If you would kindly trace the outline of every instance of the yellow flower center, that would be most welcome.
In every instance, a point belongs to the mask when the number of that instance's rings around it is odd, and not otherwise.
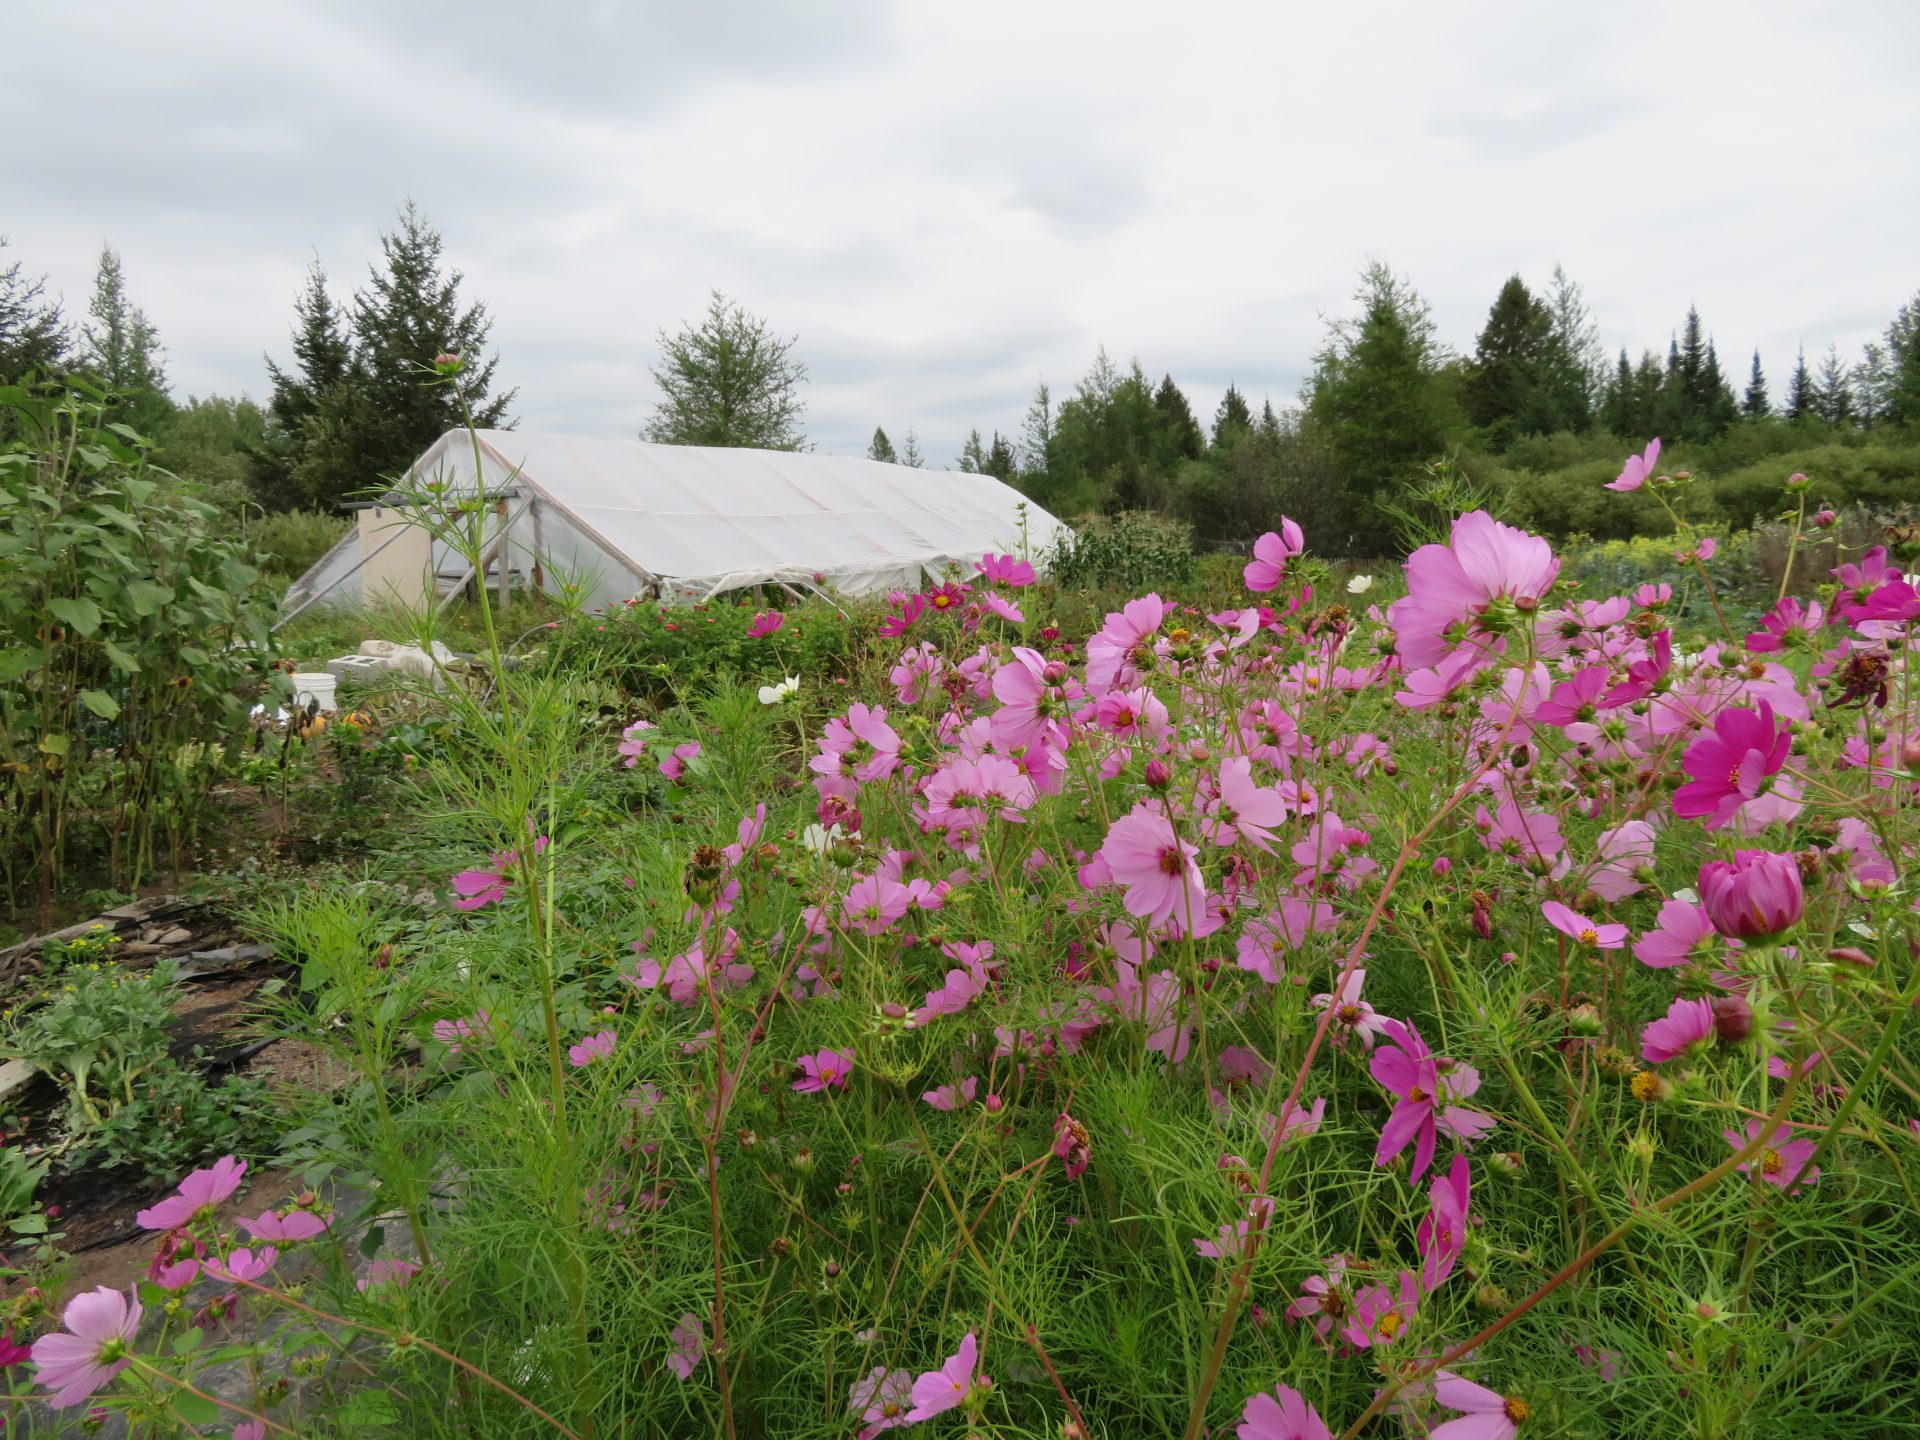
[[[1593,944],[1597,942],[1598,938],[1597,930],[1591,926],[1581,929],[1578,940],[1585,944]]]
[[[1389,1312],[1376,1323],[1375,1330],[1376,1337],[1384,1341],[1390,1341],[1397,1337],[1405,1322],[1399,1312]]]
[[[1530,1417],[1530,1408],[1528,1404],[1522,1397],[1511,1396],[1505,1398],[1504,1409],[1508,1419],[1516,1425],[1524,1422]]]
[[[1762,1172],[1767,1175],[1776,1175],[1782,1172],[1784,1166],[1784,1162],[1780,1154],[1772,1148],[1765,1148],[1762,1153],[1761,1166]]]

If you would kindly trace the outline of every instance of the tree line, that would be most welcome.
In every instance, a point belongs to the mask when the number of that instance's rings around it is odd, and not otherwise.
[[[1854,443],[1875,430],[1901,437],[1920,429],[1920,296],[1900,307],[1879,337],[1850,362],[1832,345],[1814,365],[1800,349],[1777,400],[1756,350],[1740,389],[1697,309],[1690,309],[1664,348],[1606,355],[1583,291],[1559,268],[1537,289],[1515,274],[1497,292],[1471,353],[1454,353],[1440,341],[1427,300],[1403,277],[1379,262],[1363,271],[1350,311],[1331,320],[1296,404],[1254,406],[1235,384],[1204,422],[1170,373],[1155,382],[1137,359],[1121,366],[1103,346],[1072,391],[1058,395],[1042,380],[1018,426],[971,431],[952,468],[998,476],[1057,514],[1157,511],[1188,523],[1203,542],[1234,543],[1271,526],[1281,511],[1310,520],[1329,547],[1367,555],[1393,548],[1412,483],[1445,456],[1487,473],[1522,461],[1541,437],[1590,437],[1596,453],[1659,434],[1666,442],[1714,445],[1741,431],[1766,432],[1779,450],[1811,435]],[[85,317],[73,325],[19,260],[0,265],[0,382],[83,371],[115,395],[116,419],[159,442],[161,462],[225,497],[276,510],[333,510],[399,472],[464,415],[452,390],[424,383],[423,362],[450,350],[466,359],[461,393],[479,425],[509,427],[515,391],[499,386],[486,306],[461,298],[462,274],[446,265],[442,237],[409,202],[359,287],[341,300],[317,260],[295,300],[289,358],[264,357],[268,399],[171,398],[161,338],[130,292],[118,254],[105,247]],[[794,338],[715,291],[703,316],[659,335],[653,375],[661,393],[643,434],[664,443],[804,449],[805,371]],[[898,443],[876,426],[868,458],[913,467],[928,463],[911,426]]]

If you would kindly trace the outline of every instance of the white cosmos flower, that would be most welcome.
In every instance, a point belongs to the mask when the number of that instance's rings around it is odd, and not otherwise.
[[[778,685],[759,687],[758,698],[763,705],[778,705],[796,693],[800,685],[799,676],[788,676]]]
[[[1373,576],[1362,574],[1352,576],[1347,583],[1346,589],[1349,594],[1359,595],[1367,591],[1373,583]]]
[[[808,826],[803,830],[801,839],[804,846],[815,854],[824,855],[837,843],[850,837],[845,836],[839,823],[825,827],[817,823]]]

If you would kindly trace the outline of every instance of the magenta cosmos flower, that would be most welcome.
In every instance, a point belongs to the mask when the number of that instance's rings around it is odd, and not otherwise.
[[[954,1356],[948,1358],[939,1370],[922,1373],[914,1381],[911,1392],[912,1406],[905,1419],[905,1424],[916,1424],[959,1407],[971,1391],[978,1354],[978,1342],[973,1332],[967,1332]]]
[[[1363,1289],[1355,1295],[1352,1315],[1341,1333],[1348,1342],[1360,1350],[1388,1346],[1402,1338],[1417,1311],[1420,1295],[1415,1279],[1409,1272],[1401,1271],[1398,1277],[1398,1295],[1389,1285],[1382,1284]]]
[[[1684,818],[1704,818],[1709,830],[1729,824],[1741,806],[1761,793],[1765,782],[1783,767],[1793,743],[1789,729],[1777,723],[1771,706],[1762,699],[1756,712],[1740,706],[1723,710],[1715,717],[1713,733],[1698,738],[1686,751],[1681,767],[1691,779],[1674,793],[1673,811]]]
[[[1764,1182],[1791,1193],[1816,1183],[1821,1173],[1819,1167],[1807,1168],[1817,1146],[1815,1141],[1803,1139],[1780,1142],[1779,1137],[1790,1132],[1791,1125],[1783,1125],[1772,1140],[1762,1147],[1755,1160],[1741,1163],[1738,1168],[1741,1173],[1752,1174],[1756,1170]],[[1724,1138],[1738,1151],[1751,1144],[1760,1132],[1763,1122],[1757,1119],[1749,1122],[1743,1133],[1729,1129],[1723,1132]]]
[[[576,1068],[585,1068],[599,1060],[611,1057],[617,1046],[617,1036],[615,1030],[607,1029],[585,1038],[580,1042],[569,1047],[567,1054],[570,1064]]]
[[[1559,563],[1547,541],[1496,521],[1484,511],[1473,511],[1454,520],[1449,545],[1422,545],[1406,562],[1408,594],[1388,608],[1398,654],[1407,667],[1437,666],[1456,646],[1476,633],[1492,633],[1500,628],[1491,612],[1497,604],[1509,606],[1517,613],[1532,613],[1558,577]]]
[[[1805,909],[1804,888],[1797,861],[1794,856],[1762,851],[1739,850],[1731,861],[1710,861],[1703,865],[1697,878],[1702,907],[1715,930],[1729,938],[1743,940],[1772,938],[1790,929],[1800,921]]]
[[[1590,920],[1557,901],[1546,901],[1541,906],[1543,916],[1553,928],[1582,946],[1591,946],[1606,950],[1621,948],[1625,944],[1629,931],[1625,924],[1604,924]]]
[[[854,1055],[850,1052],[822,1049],[814,1054],[801,1057],[797,1063],[802,1077],[793,1082],[791,1089],[799,1093],[820,1093],[832,1088],[845,1090],[848,1076],[854,1065]]]
[[[692,1312],[686,1312],[680,1318],[669,1337],[673,1346],[666,1363],[680,1381],[689,1379],[705,1352],[706,1339],[704,1325],[700,1317]]]
[[[1710,957],[1725,948],[1703,906],[1672,897],[1662,903],[1655,928],[1646,932],[1634,943],[1633,953],[1640,962],[1653,968],[1671,968],[1685,964],[1697,957]]]
[[[849,1389],[849,1409],[864,1423],[857,1440],[870,1440],[884,1431],[906,1425],[912,1390],[912,1378],[907,1372],[876,1365],[864,1379],[856,1380]]]
[[[1115,882],[1126,887],[1123,903],[1127,911],[1154,926],[1164,925],[1170,917],[1195,922],[1206,913],[1206,890],[1195,860],[1197,848],[1179,839],[1166,815],[1143,804],[1113,823],[1099,852]]]
[[[1430,1440],[1510,1440],[1530,1415],[1529,1403],[1517,1396],[1504,1396],[1444,1370],[1435,1372],[1433,1387],[1434,1398],[1444,1407],[1464,1413],[1459,1417],[1439,1425],[1430,1432]]]
[[[1015,588],[1023,588],[1035,584],[1037,579],[1036,573],[1031,563],[1008,554],[996,555],[989,553],[983,555],[975,567],[989,583]]]
[[[1709,1000],[1680,998],[1673,1001],[1665,1017],[1649,1024],[1642,1032],[1642,1057],[1649,1062],[1658,1063],[1673,1059],[1698,1046],[1711,1042],[1716,1032],[1713,1006]]]
[[[134,1294],[101,1287],[70,1300],[62,1317],[65,1330],[42,1335],[30,1348],[39,1383],[55,1391],[52,1403],[58,1408],[75,1405],[105,1385],[131,1363],[126,1351],[138,1332],[143,1310]]]
[[[1253,560],[1244,566],[1243,579],[1248,590],[1261,593],[1273,591],[1282,581],[1288,561],[1304,553],[1304,536],[1301,527],[1291,519],[1282,516],[1280,532],[1264,532],[1253,545]]]
[[[1648,445],[1643,453],[1627,457],[1621,472],[1615,480],[1608,482],[1604,488],[1618,492],[1630,492],[1639,490],[1653,475],[1661,450],[1661,440],[1655,437]]]
[[[1416,1147],[1409,1179],[1416,1184],[1431,1165],[1440,1130],[1469,1141],[1491,1130],[1493,1121],[1484,1114],[1444,1102],[1472,1095],[1481,1081],[1477,1069],[1452,1063],[1443,1077],[1438,1059],[1411,1025],[1389,1018],[1381,1024],[1385,1040],[1370,1057],[1369,1066],[1373,1079],[1399,1098],[1384,1127],[1376,1152],[1376,1165],[1385,1165],[1411,1142]]]
[[[1236,1429],[1237,1440],[1331,1440],[1331,1432],[1312,1405],[1297,1391],[1283,1384],[1272,1393],[1261,1392],[1249,1397],[1243,1410],[1243,1419]]]
[[[1430,1188],[1430,1210],[1418,1227],[1417,1238],[1422,1257],[1421,1288],[1429,1293],[1452,1273],[1464,1247],[1471,1193],[1470,1166],[1465,1155],[1456,1155],[1446,1175],[1435,1179]]]
[[[750,639],[766,638],[779,631],[784,624],[784,613],[778,610],[756,613],[746,633],[746,637]]]
[[[238,1189],[246,1170],[246,1163],[230,1155],[219,1159],[210,1167],[193,1171],[181,1181],[175,1194],[152,1207],[136,1212],[136,1221],[143,1229],[161,1231],[183,1228],[195,1219],[209,1217],[215,1206],[229,1198]]]

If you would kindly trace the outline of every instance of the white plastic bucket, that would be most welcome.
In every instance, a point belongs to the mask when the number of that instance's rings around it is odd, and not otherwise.
[[[337,711],[336,691],[337,681],[334,675],[324,672],[295,672],[293,677],[295,709],[304,711],[311,703],[322,713]]]

